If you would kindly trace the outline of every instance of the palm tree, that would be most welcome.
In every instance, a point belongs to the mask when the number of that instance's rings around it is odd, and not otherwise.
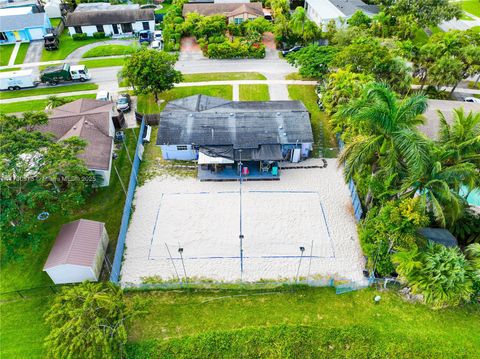
[[[449,223],[455,222],[462,214],[466,207],[465,199],[459,195],[460,189],[462,185],[472,188],[477,180],[478,173],[475,165],[471,163],[461,163],[448,166],[444,166],[445,158],[445,153],[441,149],[437,149],[431,152],[430,161],[422,174],[412,175],[403,182],[402,196],[414,196],[421,195],[425,196],[428,210],[434,215],[435,219],[440,226],[444,227]]]
[[[480,112],[476,112],[470,111],[467,115],[463,108],[453,109],[453,119],[450,125],[445,116],[441,111],[437,111],[440,120],[439,143],[443,148],[446,153],[447,159],[447,164],[455,164],[467,162],[475,163],[480,168]]]
[[[305,27],[306,22],[309,20],[305,10],[303,7],[297,7],[293,13],[290,21],[290,25],[291,27],[293,32],[297,34],[303,38]]]
[[[399,179],[408,175],[423,173],[428,162],[431,143],[417,130],[417,126],[423,122],[420,116],[427,108],[427,101],[424,95],[415,95],[399,101],[395,93],[386,85],[377,83],[366,86],[360,99],[343,106],[335,116],[343,122],[351,125],[356,135],[340,154],[339,161],[345,163],[345,175],[348,180],[368,168],[374,176],[379,171],[386,178],[396,174]]]
[[[65,99],[65,98],[54,96],[56,95],[52,95],[47,98],[47,104],[46,109],[52,109],[60,106],[66,103],[67,102]]]

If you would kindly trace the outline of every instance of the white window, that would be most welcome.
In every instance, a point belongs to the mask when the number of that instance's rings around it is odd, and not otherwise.
[[[184,151],[188,150],[188,147],[185,145],[178,145],[177,148],[178,151]]]

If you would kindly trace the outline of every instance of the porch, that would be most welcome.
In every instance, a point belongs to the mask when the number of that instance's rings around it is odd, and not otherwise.
[[[274,161],[244,161],[242,165],[242,177],[240,174],[240,167],[238,162],[231,164],[204,164],[198,166],[198,179],[201,181],[239,181],[241,177],[243,181],[263,181],[268,180],[275,181],[280,180],[278,162]]]

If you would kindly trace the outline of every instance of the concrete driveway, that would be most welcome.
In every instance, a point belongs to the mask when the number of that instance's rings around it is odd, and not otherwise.
[[[29,46],[23,63],[25,64],[39,62],[41,58],[41,56],[43,49],[43,41],[37,40],[39,41],[31,41]]]

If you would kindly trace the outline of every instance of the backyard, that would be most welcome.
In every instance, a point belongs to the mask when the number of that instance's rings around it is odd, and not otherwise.
[[[480,4],[478,0],[463,0],[460,2],[463,10],[478,17],[480,17]]]

